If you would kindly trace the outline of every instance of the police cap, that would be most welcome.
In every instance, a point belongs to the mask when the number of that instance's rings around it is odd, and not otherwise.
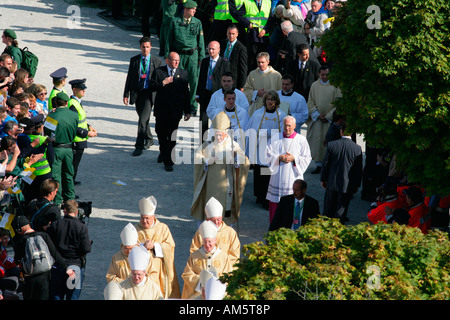
[[[197,3],[195,1],[191,0],[187,0],[184,4],[184,7],[187,8],[194,8],[198,7]]]
[[[50,78],[51,77],[55,80],[60,80],[64,78],[67,78],[67,69],[64,67],[58,69],[57,70],[50,74]]]
[[[73,88],[78,88],[83,90],[87,88],[85,84],[86,80],[86,78],[82,79],[76,79],[69,81],[69,83],[72,87]]]

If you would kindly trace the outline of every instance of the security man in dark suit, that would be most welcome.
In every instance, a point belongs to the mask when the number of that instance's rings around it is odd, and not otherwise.
[[[239,33],[238,28],[236,25],[233,24],[227,28],[227,39],[221,43],[221,50],[220,55],[226,60],[230,63],[230,70],[235,80],[235,86],[238,90],[242,90],[245,84],[247,77],[248,73],[247,50],[246,46],[238,40]]]
[[[166,59],[166,65],[155,69],[150,82],[150,89],[156,93],[154,114],[155,118],[155,130],[157,134],[160,146],[160,154],[158,158],[158,162],[164,162],[165,170],[169,172],[173,171],[173,167],[174,163],[171,157],[171,153],[176,144],[176,139],[172,137],[172,133],[177,129],[184,112],[184,120],[188,121],[191,116],[190,94],[188,85],[189,79],[187,71],[178,67],[180,62],[180,56],[175,52],[171,52]]]
[[[319,202],[315,199],[307,195],[306,196],[307,184],[303,179],[296,179],[293,184],[293,194],[281,197],[274,216],[268,230],[273,231],[283,227],[296,230],[310,219],[318,217],[320,215]]]
[[[363,161],[362,150],[360,146],[351,140],[351,136],[346,134],[346,122],[344,121],[341,125],[340,133],[342,138],[340,139],[328,142],[321,172],[321,186],[325,189],[324,208],[323,215],[332,218],[339,218],[342,224],[347,221],[347,215],[349,204],[353,194],[356,193],[361,184],[362,177]]]
[[[156,55],[151,55],[151,39],[148,37],[142,37],[139,42],[140,46],[141,54],[135,56],[130,59],[129,67],[123,95],[123,101],[125,105],[131,105],[135,104],[136,111],[139,117],[138,124],[138,131],[133,156],[138,156],[142,154],[144,149],[148,149],[154,144],[149,122],[154,98],[154,96],[148,88],[150,79],[155,69],[163,65],[163,61]]]
[[[295,80],[294,90],[300,94],[308,101],[309,93],[311,85],[319,78],[320,64],[310,58],[315,55],[310,53],[313,53],[309,45],[305,44],[300,44],[297,48],[297,59],[293,60],[288,66],[286,70],[294,76]]]
[[[221,88],[221,78],[224,73],[230,71],[229,62],[219,55],[220,51],[220,44],[216,41],[211,41],[208,45],[209,57],[204,58],[201,63],[199,78],[199,84],[197,87],[197,95],[200,106],[200,120],[202,124],[201,133],[201,141],[203,141],[203,136],[208,128],[208,117],[206,113],[206,110],[210,101],[212,93]]]

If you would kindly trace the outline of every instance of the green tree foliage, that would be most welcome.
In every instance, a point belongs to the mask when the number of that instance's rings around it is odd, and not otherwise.
[[[332,61],[333,69],[330,75],[330,81],[342,90],[344,97],[337,102],[337,109],[346,114],[351,129],[364,135],[368,145],[376,147],[388,147],[397,154],[397,162],[406,172],[410,181],[423,184],[428,191],[444,195],[450,194],[450,117],[448,107],[450,103],[450,2],[445,0],[381,0],[374,2],[367,0],[348,0],[338,11],[331,28],[320,40],[328,59]],[[372,28],[378,12],[367,8],[374,4],[379,8],[379,28]]]
[[[342,225],[338,220],[320,217],[312,220],[306,225],[296,231],[283,228],[266,234],[267,244],[257,242],[244,246],[244,258],[239,262],[236,270],[221,277],[221,281],[228,283],[227,291],[228,299],[245,300],[359,300],[365,299],[398,300],[415,299],[413,300],[450,299],[450,243],[447,234],[436,230],[424,236],[419,229],[395,224],[384,224],[370,225],[366,223],[347,227]]]

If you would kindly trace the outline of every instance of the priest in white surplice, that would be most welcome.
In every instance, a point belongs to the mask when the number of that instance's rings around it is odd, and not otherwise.
[[[283,118],[287,115],[279,109],[280,103],[279,95],[273,90],[266,93],[263,98],[263,102],[264,108],[257,109],[251,117],[247,129],[247,144],[246,153],[250,161],[254,166],[254,194],[256,197],[256,203],[261,203],[265,209],[268,209],[268,203],[266,197],[270,175],[268,168],[269,165],[266,161],[266,147],[272,135],[277,135],[283,131]]]
[[[231,90],[224,91],[223,107],[217,109],[217,114],[215,114],[213,120],[218,113],[223,111],[228,117],[230,121],[231,126],[230,127],[231,131],[230,134],[234,141],[238,143],[243,151],[245,149],[245,145],[246,141],[245,137],[245,133],[250,118],[247,111],[236,103],[236,95],[235,91]],[[214,134],[214,130],[211,125],[211,127],[209,139]]]
[[[222,76],[221,80],[222,88],[214,92],[212,95],[206,111],[208,118],[212,121],[219,112],[223,111],[224,101],[223,102],[224,96],[224,92],[228,90],[234,91],[236,95],[236,104],[242,108],[248,113],[249,107],[249,103],[245,94],[234,86],[235,80],[230,72],[225,72]]]
[[[303,96],[294,90],[295,80],[293,76],[289,74],[285,74],[282,78],[281,83],[282,89],[277,92],[280,98],[280,109],[284,111],[287,114],[291,115],[295,118],[296,122],[296,126],[295,131],[300,134],[301,127],[306,121],[308,118],[308,108],[306,100]]]
[[[303,175],[311,161],[311,157],[309,145],[305,137],[294,131],[296,125],[295,118],[291,116],[286,116],[283,121],[284,126],[284,131],[277,136],[272,137],[266,149],[268,162],[270,160],[270,169],[271,173],[267,195],[266,199],[269,200],[269,213],[271,222],[281,197],[293,193],[292,184],[297,179],[303,179]]]

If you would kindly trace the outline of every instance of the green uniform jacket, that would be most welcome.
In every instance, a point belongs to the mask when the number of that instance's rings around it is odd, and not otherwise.
[[[187,50],[197,48],[198,54],[198,61],[200,62],[205,56],[205,48],[202,25],[200,20],[194,17],[191,18],[191,22],[189,24],[185,24],[182,17],[176,17],[172,19],[170,24],[169,29],[166,40],[165,49],[166,50],[165,55],[166,57],[172,51],[176,51],[180,53],[181,50]]]
[[[66,107],[59,107],[53,112],[49,113],[46,120],[46,124],[44,126],[44,131],[45,135],[50,136],[54,135],[55,140],[54,144],[55,148],[58,144],[71,144],[76,136],[78,125],[78,114],[74,112]],[[49,118],[57,121],[56,130],[52,130],[47,124]]]

